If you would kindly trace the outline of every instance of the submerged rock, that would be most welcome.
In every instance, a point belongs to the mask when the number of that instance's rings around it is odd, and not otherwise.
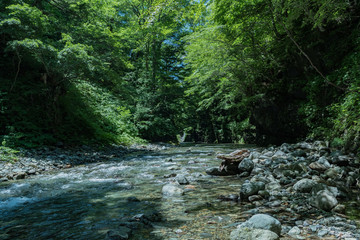
[[[126,227],[120,226],[118,229],[114,230],[109,230],[106,235],[106,240],[125,240],[129,239],[130,236],[132,231],[131,229]]]

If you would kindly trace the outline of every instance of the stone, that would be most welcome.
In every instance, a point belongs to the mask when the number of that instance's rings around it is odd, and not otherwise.
[[[173,184],[167,184],[163,186],[162,191],[163,196],[180,196],[184,194],[184,190],[177,186]]]
[[[189,183],[188,179],[184,176],[183,175],[179,175],[174,179],[181,185],[188,185]]]
[[[332,167],[331,166],[331,165],[327,159],[326,157],[322,156],[322,158],[321,156],[317,162],[323,165],[328,168]]]
[[[265,189],[268,191],[277,191],[281,189],[282,188],[280,184],[278,182],[274,181],[271,182],[270,181],[267,185],[266,183]]]
[[[253,195],[257,194],[259,190],[263,190],[263,184],[265,183],[259,182],[248,182],[250,183],[246,183],[242,184],[241,188],[240,189],[240,200],[243,201],[248,201],[248,197]]]
[[[327,170],[329,168],[324,165],[318,162],[314,162],[310,164],[309,167],[313,170],[319,171],[322,172]]]
[[[294,191],[303,193],[307,193],[311,192],[312,188],[316,185],[316,182],[310,179],[301,179],[301,180],[295,183],[293,187]]]
[[[286,155],[283,151],[279,150],[277,151],[276,151],[274,155],[272,157],[273,159],[278,158],[285,158],[286,156]]]
[[[250,202],[258,201],[264,199],[259,195],[251,195],[253,196],[249,196],[248,199]]]
[[[296,238],[296,236],[301,234],[301,231],[299,227],[296,226],[292,228],[288,233],[288,235],[292,236],[292,237]]]
[[[206,169],[206,173],[209,175],[218,176],[225,176],[227,175],[226,172],[218,170],[220,169],[216,167],[212,167],[214,168],[210,168]]]
[[[346,209],[345,205],[339,204],[335,207],[334,207],[333,211],[339,213],[344,214]]]
[[[238,167],[239,171],[242,172],[251,172],[253,170],[254,166],[254,165],[253,161],[249,158],[244,158],[240,163]]]
[[[291,153],[291,155],[295,157],[306,157],[307,155],[305,151],[303,150],[297,150]]]
[[[127,198],[127,202],[139,202],[141,201],[137,198],[133,196],[131,196]]]
[[[319,237],[323,237],[328,234],[328,230],[320,230],[318,233],[318,235]]]
[[[258,229],[262,229],[271,231],[277,234],[278,235],[280,235],[281,231],[281,223],[275,218],[269,215],[265,214],[257,214],[253,216],[252,217],[242,224],[240,226],[249,228]]]
[[[236,201],[234,202],[238,201],[239,197],[239,195],[235,194],[230,194],[228,195],[221,195],[217,198],[220,200],[225,201]]]
[[[18,172],[15,177],[16,180],[25,179],[25,178],[27,174],[24,172]]]
[[[126,227],[121,226],[117,229],[115,230],[109,230],[106,235],[106,240],[125,240],[129,239],[130,235],[132,230]]]
[[[230,240],[275,240],[279,239],[279,236],[275,233],[271,231],[262,229],[239,228],[238,228],[231,232],[230,236]]]
[[[165,178],[170,178],[175,177],[178,175],[175,173],[171,173],[163,176]]]
[[[318,192],[314,199],[313,205],[320,209],[327,211],[329,211],[335,207],[338,203],[337,199],[335,197],[330,191],[326,190],[320,190],[322,191]]]

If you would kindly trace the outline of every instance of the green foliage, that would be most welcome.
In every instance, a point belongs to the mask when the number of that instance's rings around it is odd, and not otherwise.
[[[66,126],[62,129],[61,136],[64,140],[71,139],[78,141],[89,141],[89,139],[95,139],[104,143],[108,143],[129,144],[137,142],[144,142],[138,137],[138,132],[133,121],[130,111],[124,107],[122,102],[111,94],[111,92],[105,89],[84,81],[76,82],[69,88],[69,92],[63,100],[65,110],[68,114],[66,121],[68,126]],[[73,129],[73,132],[68,132],[68,129]],[[77,139],[78,137],[84,138],[86,139]]]
[[[0,146],[0,161],[3,161],[12,163],[17,162],[19,154],[18,156],[19,151],[13,149],[8,147],[5,147],[6,143],[4,142],[1,144],[4,146]]]
[[[62,141],[69,143],[98,142],[129,144],[143,138],[153,141],[177,141],[177,137],[187,131],[192,140],[214,142],[235,142],[252,141],[256,132],[258,138],[276,133],[284,140],[300,137],[306,129],[312,138],[328,138],[354,151],[359,148],[359,95],[358,20],[359,5],[356,1],[316,0],[246,0],[242,1],[222,0],[207,1],[183,0],[156,0],[152,1],[136,0],[64,0],[60,1],[5,0],[0,3],[0,135],[6,142],[7,146],[23,146],[30,147]]]

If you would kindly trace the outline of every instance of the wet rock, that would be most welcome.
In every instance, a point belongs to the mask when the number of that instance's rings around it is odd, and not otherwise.
[[[189,180],[183,175],[179,175],[174,179],[181,185],[185,185],[189,184]]]
[[[242,172],[246,172],[250,173],[253,169],[254,168],[254,164],[252,160],[249,158],[244,158],[240,163],[238,167],[239,171]]]
[[[230,233],[230,240],[255,240],[253,239],[260,240],[275,240],[279,239],[279,236],[275,233],[271,231],[262,229],[252,229],[248,228],[244,227],[246,228],[238,228]]]
[[[320,209],[327,211],[329,211],[335,207],[338,203],[337,199],[336,198],[330,191],[326,190],[323,190],[317,193],[317,194],[312,201],[313,201],[312,204],[313,205]]]
[[[184,190],[177,186],[173,184],[167,184],[163,186],[162,191],[163,196],[180,196],[184,194]]]
[[[249,219],[238,227],[239,228],[259,229],[268,230],[280,235],[281,231],[281,223],[275,218],[269,215],[265,214],[256,214]]]
[[[132,230],[126,227],[120,226],[118,229],[114,230],[109,230],[106,235],[106,240],[125,240],[129,239]]]
[[[301,179],[301,180],[295,183],[293,187],[293,189],[297,192],[303,193],[307,193],[311,192],[312,188],[316,185],[316,182],[310,179]]]

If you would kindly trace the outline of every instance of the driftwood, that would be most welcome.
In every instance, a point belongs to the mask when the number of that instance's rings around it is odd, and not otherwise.
[[[220,173],[221,172],[224,171],[228,173],[229,174],[237,174],[238,172],[238,166],[242,160],[250,155],[250,151],[249,151],[245,149],[241,150],[237,150],[229,154],[220,154],[216,157],[223,160],[219,168]]]

